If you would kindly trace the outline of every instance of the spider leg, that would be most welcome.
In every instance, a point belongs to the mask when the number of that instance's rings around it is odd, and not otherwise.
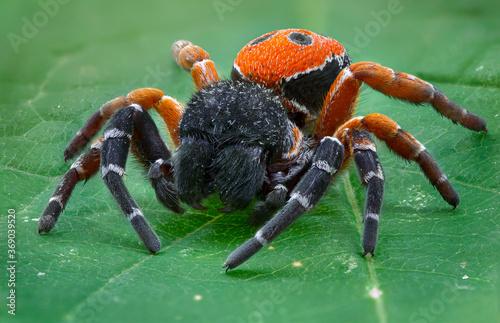
[[[265,194],[265,200],[257,202],[253,209],[253,213],[249,220],[250,226],[260,226],[272,217],[286,202],[290,191],[292,191],[308,169],[313,158],[315,149],[311,148],[313,138],[304,138],[299,130],[294,128],[294,144],[290,151],[285,154],[285,161],[279,161],[273,164],[267,165],[267,173],[264,187],[260,191]]]
[[[362,241],[364,252],[363,257],[369,253],[373,256],[377,241],[379,222],[381,212],[384,188],[384,176],[382,167],[376,152],[375,144],[366,130],[347,129],[343,138],[345,140],[344,145],[347,149],[344,158],[353,156],[355,164],[359,174],[362,183],[367,189],[363,220],[364,224],[364,229]]]
[[[445,94],[435,86],[412,75],[396,71],[372,62],[360,62],[351,65],[342,70],[331,87],[320,115],[316,136],[318,138],[329,135],[351,116],[358,96],[360,85],[364,82],[372,88],[388,96],[416,104],[428,103],[439,113],[454,122],[474,131],[488,131],[484,119],[467,110],[447,98]]]
[[[140,155],[151,164],[149,176],[160,202],[175,212],[181,213],[183,211],[178,204],[175,190],[172,184],[170,158],[170,153],[166,145],[163,141],[151,117],[138,105],[132,105],[116,112],[111,119],[106,128],[104,134],[105,140],[102,147],[101,158],[101,176],[106,185],[124,214],[131,224],[145,246],[152,253],[158,252],[161,247],[160,240],[148,223],[139,207],[132,197],[124,184],[122,177],[125,172],[125,165],[132,140],[136,154]]]
[[[153,108],[158,112],[165,122],[173,142],[177,146],[179,145],[178,130],[179,123],[184,111],[182,105],[172,97],[164,95],[162,91],[151,88],[143,88],[132,91],[128,95],[119,97],[109,101],[103,105],[91,115],[82,128],[77,132],[68,145],[64,152],[65,161],[71,159],[79,153],[97,133],[105,123],[116,111],[134,104],[136,104],[147,110]]]
[[[209,54],[200,47],[194,45],[190,42],[185,40],[179,40],[172,45],[171,50],[172,56],[178,65],[185,70],[190,71],[197,90],[200,90],[206,88],[212,84],[220,81],[215,65],[210,58]]]
[[[157,128],[152,119],[146,111],[142,116],[137,117],[132,136],[131,147],[132,152],[148,171],[148,177],[155,191],[157,199],[166,207],[176,213],[181,214],[184,212],[179,204],[173,177],[173,165],[171,159],[171,154],[167,146],[161,137]]]
[[[319,144],[314,157],[312,165],[291,193],[290,198],[284,207],[264,226],[251,238],[229,255],[224,265],[228,269],[233,269],[240,265],[261,249],[265,245],[271,242],[287,228],[300,216],[315,205],[319,201],[326,191],[329,185],[331,178],[336,174],[342,163],[343,159],[344,147],[337,138],[329,137],[325,137]]]
[[[455,208],[459,203],[459,196],[449,182],[446,176],[440,169],[438,165],[434,159],[422,144],[409,133],[401,129],[399,125],[388,117],[381,114],[370,114],[363,117],[359,117],[352,119],[347,122],[334,134],[340,138],[346,135],[346,128],[357,129],[363,129],[372,133],[379,139],[385,142],[389,148],[404,159],[417,162],[425,175],[433,186],[435,186],[445,201]]]
[[[98,171],[100,163],[101,148],[104,140],[104,136],[100,136],[92,145],[91,148],[77,158],[71,167],[65,174],[61,180],[43,212],[38,224],[38,233],[48,233],[55,226],[60,214],[65,207],[76,184],[83,179],[87,180]]]
[[[278,184],[268,193],[264,201],[257,202],[254,207],[252,216],[249,220],[249,224],[252,226],[259,226],[264,223],[284,205],[285,205],[289,190],[286,186],[282,184]]]

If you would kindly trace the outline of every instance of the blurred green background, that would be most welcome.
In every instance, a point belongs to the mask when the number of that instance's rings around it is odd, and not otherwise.
[[[42,0],[38,1],[3,1],[0,5],[0,193],[1,199],[0,236],[7,236],[7,211],[12,208],[16,214],[16,317],[7,314],[8,270],[0,278],[0,322],[157,322],[497,322],[499,315],[499,168],[500,2],[491,0],[459,1],[266,1],[232,0],[196,1],[116,1]],[[338,178],[325,198],[271,245],[236,270],[226,273],[220,268],[229,253],[256,232],[246,224],[249,210],[224,215],[215,210],[221,203],[211,198],[209,210],[202,212],[190,209],[181,217],[161,208],[139,167],[131,161],[127,168],[127,185],[162,240],[162,253],[149,256],[98,177],[78,187],[56,226],[49,235],[37,236],[37,221],[55,187],[70,164],[63,161],[62,151],[75,132],[103,102],[141,87],[156,87],[184,102],[194,92],[191,78],[170,59],[170,46],[177,39],[187,39],[209,51],[221,75],[229,76],[235,55],[247,42],[269,31],[290,27],[308,29],[334,38],[343,43],[355,61],[369,60],[422,77],[442,89],[451,99],[487,119],[489,134],[475,134],[438,116],[431,108],[407,105],[367,89],[363,92],[358,115],[376,112],[387,114],[422,142],[429,149],[461,196],[461,204],[453,212],[412,163],[408,165],[377,143],[387,182],[376,258],[361,258],[361,220],[365,194],[352,167]],[[2,242],[0,248],[1,265],[7,267],[7,246]]]

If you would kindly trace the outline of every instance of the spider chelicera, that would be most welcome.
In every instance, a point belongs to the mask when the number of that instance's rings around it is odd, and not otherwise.
[[[181,201],[197,209],[205,209],[201,204],[204,198],[214,192],[226,206],[219,211],[226,212],[247,207],[257,194],[264,198],[255,204],[250,222],[254,225],[265,225],[250,239],[228,256],[224,266],[230,269],[237,267],[273,240],[322,198],[332,180],[352,157],[367,191],[364,215],[363,256],[375,253],[384,187],[384,175],[370,132],[402,158],[417,162],[425,175],[447,202],[455,208],[459,202],[459,197],[433,158],[422,144],[387,116],[376,113],[353,118],[362,82],[388,96],[417,104],[429,103],[437,112],[473,131],[487,131],[485,121],[447,98],[438,88],[416,77],[370,62],[353,63],[341,44],[334,40],[305,30],[288,29],[268,33],[250,42],[238,54],[229,80],[221,80],[207,52],[187,41],[177,41],[172,47],[172,55],[179,66],[190,72],[197,89],[185,108],[173,98],[156,89],[144,88],[107,102],[91,116],[70,142],[64,153],[65,160],[72,159],[88,144],[109,118],[104,132],[87,151],[79,156],[61,180],[39,220],[38,233],[48,232],[53,228],[76,183],[90,177],[98,171],[119,206],[150,253],[156,253],[161,249],[160,241],[125,186],[122,178],[129,150],[148,171],[148,176],[160,202],[173,212],[182,213]],[[171,153],[146,110],[155,109],[164,120],[176,149]]]

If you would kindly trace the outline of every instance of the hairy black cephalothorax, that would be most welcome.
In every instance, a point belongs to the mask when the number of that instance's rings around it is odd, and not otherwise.
[[[228,204],[228,210],[244,208],[250,203],[263,184],[266,171],[266,165],[274,161],[290,150],[293,144],[292,125],[280,101],[272,92],[255,84],[244,82],[223,81],[216,83],[194,95],[189,102],[179,126],[180,146],[175,155],[175,179],[180,199],[195,206],[206,196],[213,191],[218,193],[223,203]]]

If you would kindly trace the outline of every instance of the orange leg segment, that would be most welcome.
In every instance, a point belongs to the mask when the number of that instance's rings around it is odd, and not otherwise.
[[[487,132],[486,123],[482,118],[465,109],[448,99],[445,94],[431,84],[412,75],[400,72],[396,72],[391,69],[372,62],[361,62],[348,66],[354,76],[353,77],[365,83],[374,89],[386,95],[417,104],[428,103],[432,105],[435,110],[455,123],[458,123],[467,128],[474,131],[483,131]]]
[[[174,43],[171,49],[171,54],[178,65],[185,70],[190,71],[197,90],[200,90],[206,88],[212,84],[221,81],[216,70],[215,65],[210,59],[209,54],[200,47],[194,45],[190,42],[185,40],[181,40]]]
[[[449,182],[445,174],[442,172],[434,159],[422,144],[410,134],[400,128],[398,124],[386,116],[379,114],[370,114],[364,117],[358,117],[350,120],[337,130],[335,135],[342,142],[348,141],[344,137],[348,135],[350,129],[363,129],[372,133],[379,139],[385,142],[389,148],[404,159],[414,161],[418,163],[422,170],[433,186],[435,186],[442,196],[444,200],[455,208],[459,203],[459,196]]]
[[[342,70],[331,87],[324,102],[320,115],[317,128],[316,127],[315,135],[318,140],[330,135],[343,124],[351,118],[354,113],[357,102],[360,89],[362,82],[353,77],[352,74],[348,68]]]
[[[150,88],[143,88],[132,91],[128,95],[119,97],[109,101],[103,105],[99,110],[95,111],[80,130],[76,134],[70,142],[64,152],[64,156],[66,161],[73,158],[82,150],[101,128],[108,119],[118,110],[131,105],[135,104],[146,110],[153,108],[158,112],[163,119],[171,136],[172,140],[177,147],[179,145],[178,128],[184,109],[180,103],[172,97],[164,95],[161,90]]]
[[[319,118],[316,136],[319,139],[332,134],[341,124],[349,119],[354,112],[361,84],[365,83],[374,89],[388,96],[417,104],[429,103],[436,111],[454,122],[474,131],[488,131],[484,119],[465,109],[447,98],[445,94],[433,85],[414,76],[400,72],[396,72],[391,69],[372,62],[360,62],[351,65],[343,70],[332,84]]]

